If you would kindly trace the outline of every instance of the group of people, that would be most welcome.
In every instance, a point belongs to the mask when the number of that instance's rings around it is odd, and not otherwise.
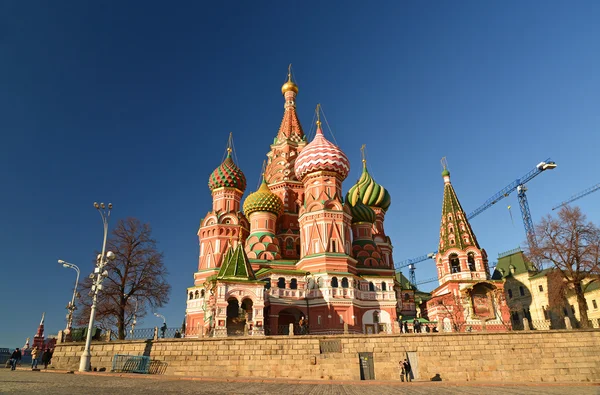
[[[404,360],[399,362],[400,366],[401,374],[401,381],[411,382],[411,366],[408,360],[404,358]]]
[[[413,322],[413,332],[416,333],[422,333],[424,327],[425,332],[430,333],[428,332],[434,331],[432,332],[437,332],[437,328],[435,327],[434,326],[432,330],[429,325],[425,325],[423,326],[421,322],[416,318],[415,318]],[[401,327],[403,333],[408,333],[410,332],[407,321],[404,321],[402,326]]]
[[[13,352],[9,361],[11,368],[11,370],[15,370],[17,365],[20,364],[22,357],[22,351],[17,347]],[[38,360],[40,352],[38,348],[34,347],[31,351],[31,369],[33,370],[38,368]],[[53,351],[47,348],[46,348],[44,352],[42,353],[41,360],[44,365],[44,369],[47,369],[47,367],[50,363],[52,358]]]

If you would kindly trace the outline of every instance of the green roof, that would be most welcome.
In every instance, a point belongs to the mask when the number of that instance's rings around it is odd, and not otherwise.
[[[227,250],[221,267],[217,276],[217,280],[225,280],[229,279],[234,280],[245,280],[256,281],[256,278],[243,248],[242,243],[238,243],[235,250],[231,247]]]
[[[444,184],[444,189],[442,213],[442,225],[443,230],[440,237],[440,245],[437,252],[441,255],[450,248],[456,248],[463,250],[472,245],[476,246],[479,250],[480,247],[465,213],[459,201],[451,183],[449,182]],[[454,235],[455,244],[450,244],[450,231],[451,227]],[[469,244],[465,243],[463,236],[467,235],[469,239]],[[464,226],[464,230],[461,229],[460,224],[462,222]],[[449,214],[453,214],[450,219]]]
[[[410,281],[399,271],[397,271],[395,275],[396,279],[400,284],[403,290],[404,289],[415,289],[416,287],[411,286]]]
[[[531,263],[526,261],[525,257],[522,251],[519,250],[511,254],[500,257],[498,261],[491,279],[498,280],[504,278],[510,275],[516,275],[529,272],[535,271],[534,267]],[[511,273],[511,267],[514,267],[514,273]],[[542,274],[541,273],[535,274],[537,275]]]
[[[600,280],[596,279],[586,285],[584,289],[584,293],[591,292],[599,289],[600,287]]]

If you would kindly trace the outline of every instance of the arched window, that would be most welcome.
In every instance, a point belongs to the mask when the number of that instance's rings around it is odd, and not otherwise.
[[[277,286],[279,288],[284,289],[285,287],[285,278],[281,277],[278,279]]]
[[[293,250],[293,242],[292,238],[288,238],[286,241],[286,249],[289,250]]]
[[[405,293],[404,296],[404,301],[407,302],[410,300],[410,295],[407,293]]]
[[[454,233],[454,229],[453,226],[450,226],[449,229],[449,233],[452,234]]]
[[[467,256],[468,258],[468,262],[469,270],[471,271],[475,271],[476,269],[475,264],[475,260],[474,253],[470,252],[469,252]]]
[[[201,290],[200,295],[201,298],[204,298],[205,296],[205,290]]]
[[[195,299],[198,299],[199,297],[199,292],[197,289],[195,292]]]
[[[512,290],[510,289],[509,288],[507,292],[510,300],[511,297],[512,299],[513,293],[512,295]]]
[[[370,291],[374,292],[375,291],[375,287],[373,282],[369,282],[369,291]]]
[[[189,295],[189,300],[192,300],[193,298],[193,292],[190,292]]]
[[[297,279],[293,278],[294,279],[291,279],[290,285],[290,289],[297,289]]]
[[[268,290],[269,289],[271,288],[271,282],[270,278],[268,278],[263,280],[265,283],[264,288]]]
[[[456,273],[460,272],[460,262],[458,257],[457,254],[451,254],[449,257],[451,272],[452,273]]]
[[[331,287],[336,288],[338,287],[338,281],[337,277],[333,277],[331,280]]]
[[[525,294],[523,286],[519,286],[519,288],[520,296],[524,296]]]
[[[385,282],[383,282],[382,281],[381,286],[382,291],[387,291],[387,286]]]
[[[342,279],[341,284],[342,288],[347,288],[349,287],[349,283],[347,278],[345,277],[343,278]]]
[[[373,323],[379,323],[379,314],[376,310],[374,313],[373,311]]]

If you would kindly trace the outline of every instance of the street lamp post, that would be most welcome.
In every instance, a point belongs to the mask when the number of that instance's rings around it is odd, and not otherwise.
[[[80,269],[74,264],[69,263],[62,260],[57,260],[60,265],[61,263],[64,268],[70,268],[75,270],[77,274],[76,279],[75,285],[71,302],[66,307],[69,312],[67,316],[67,325],[65,331],[68,334],[70,334],[72,329],[73,314],[76,309],[74,302],[77,294],[78,283],[80,274]]]
[[[133,319],[130,331],[130,335],[133,340],[133,338],[134,332],[136,324],[136,317],[138,306],[138,302],[137,297],[134,298],[135,302],[135,308],[133,316]]]
[[[103,202],[99,204],[95,202],[94,206],[99,212],[102,219],[104,230],[104,235],[102,249],[102,253],[98,255],[94,273],[90,274],[90,278],[94,280],[91,288],[90,295],[91,297],[93,294],[90,317],[87,334],[85,347],[80,360],[79,371],[84,372],[90,370],[90,361],[91,357],[90,348],[93,328],[96,311],[98,291],[102,289],[102,282],[108,275],[108,271],[103,269],[108,263],[108,261],[114,260],[116,256],[113,252],[109,251],[105,253],[106,244],[108,229],[108,222],[112,208],[112,204],[108,203],[108,210]]]

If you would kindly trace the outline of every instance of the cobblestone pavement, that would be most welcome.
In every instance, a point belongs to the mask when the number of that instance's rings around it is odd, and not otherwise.
[[[334,383],[322,382],[276,381],[265,382],[249,379],[237,379],[233,381],[220,381],[216,379],[202,379],[180,378],[169,376],[143,376],[125,375],[121,377],[115,374],[100,373],[96,374],[68,374],[57,372],[35,372],[24,370],[19,370],[12,372],[8,369],[0,369],[0,394],[18,393],[23,394],[103,394],[162,394],[275,394],[279,395],[306,394],[314,395],[321,394],[369,395],[392,394],[409,394],[413,395],[426,394],[522,394],[545,395],[550,394],[571,395],[600,395],[600,383],[592,384],[519,384],[480,383],[420,382],[407,383],[395,382],[338,382]]]

